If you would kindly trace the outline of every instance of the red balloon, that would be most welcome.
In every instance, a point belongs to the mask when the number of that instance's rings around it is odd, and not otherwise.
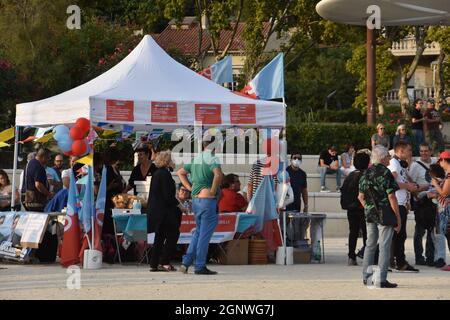
[[[84,138],[84,134],[80,128],[76,126],[75,126],[71,128],[69,134],[73,141],[82,139]]]
[[[85,118],[78,118],[76,121],[75,126],[79,128],[82,131],[83,135],[87,134],[90,129],[91,125],[89,120]]]
[[[83,155],[87,152],[87,148],[86,141],[83,139],[78,139],[80,140],[75,140],[72,145],[72,151],[73,155],[77,155],[79,156]]]

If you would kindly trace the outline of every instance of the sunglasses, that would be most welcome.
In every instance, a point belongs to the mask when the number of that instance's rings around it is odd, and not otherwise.
[[[379,130],[385,130],[385,128],[379,128]]]
[[[302,158],[300,157],[294,157],[291,159],[296,160],[302,160]]]

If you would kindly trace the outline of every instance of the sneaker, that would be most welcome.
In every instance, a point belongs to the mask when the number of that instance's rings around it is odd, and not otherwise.
[[[392,272],[394,271],[390,268],[388,268],[387,270],[388,272]]]
[[[180,272],[184,274],[187,274],[188,273],[188,269],[189,267],[183,264],[182,264],[179,269]]]
[[[444,259],[441,258],[439,259],[435,262],[435,267],[438,268],[443,268],[446,264],[444,260]]]
[[[391,283],[387,281],[383,282],[380,283],[380,288],[396,288],[398,285],[394,283]]]
[[[330,190],[323,186],[322,185],[320,192],[328,192],[326,193],[330,192]]]
[[[197,270],[196,269],[195,274],[200,275],[216,275],[217,273],[217,272],[207,269],[209,268],[204,267],[204,268],[200,270]]]
[[[349,258],[348,261],[348,266],[356,266],[358,265],[356,259]]]
[[[341,192],[340,187],[337,187],[336,190],[337,193],[340,193]]]
[[[440,269],[443,271],[450,271],[450,265],[446,265],[446,266]]]
[[[408,264],[406,264],[401,267],[396,269],[397,271],[401,272],[405,272],[418,273],[419,271],[419,270],[413,267],[407,263]]]
[[[367,286],[365,285],[367,285],[367,280],[363,279],[363,285]]]

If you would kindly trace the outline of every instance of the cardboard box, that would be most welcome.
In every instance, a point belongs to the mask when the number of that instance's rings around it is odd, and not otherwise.
[[[229,241],[226,245],[222,245],[222,249],[219,249],[218,259],[220,264],[233,265],[248,265],[248,255],[249,239],[242,239],[240,240],[235,240]]]
[[[298,248],[294,248],[293,256],[294,264],[309,264],[311,261],[311,255],[312,251],[311,248],[306,249],[302,248],[303,249]]]

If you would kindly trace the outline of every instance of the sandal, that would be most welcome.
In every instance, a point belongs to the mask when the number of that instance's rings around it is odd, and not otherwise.
[[[156,266],[158,267],[152,267],[150,268],[150,272],[155,272],[170,271],[165,269],[167,268],[165,268],[161,265]]]
[[[157,267],[162,269],[161,271],[171,272],[176,271],[178,270],[172,265],[160,265]]]

